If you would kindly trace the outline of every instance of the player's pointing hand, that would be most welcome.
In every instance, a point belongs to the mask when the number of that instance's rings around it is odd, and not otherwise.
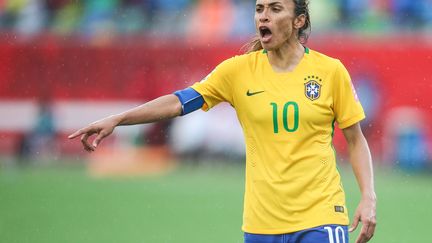
[[[67,137],[70,139],[73,139],[81,135],[81,142],[83,146],[86,151],[90,152],[94,151],[101,141],[112,133],[114,129],[118,124],[118,122],[115,116],[113,116],[94,122],[85,127],[80,129]],[[88,138],[95,134],[97,135],[91,144],[88,142]]]

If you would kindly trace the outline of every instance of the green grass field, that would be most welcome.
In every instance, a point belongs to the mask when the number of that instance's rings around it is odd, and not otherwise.
[[[69,242],[74,243],[145,242],[158,243],[163,242],[190,243],[194,242],[221,243],[242,242],[241,224],[244,178],[242,166],[225,166],[193,168],[181,168],[161,176],[148,176],[129,178],[119,178],[97,179],[89,177],[83,168],[78,167],[54,169],[5,169],[0,172],[0,242],[9,243],[48,243]],[[429,242],[430,220],[432,216],[432,175],[419,175],[415,176],[387,170],[378,170],[376,174],[378,201],[378,224],[374,242],[420,243]],[[348,206],[352,215],[359,197],[359,193],[355,181],[348,168],[341,169],[348,198]],[[352,243],[354,235],[350,236]]]

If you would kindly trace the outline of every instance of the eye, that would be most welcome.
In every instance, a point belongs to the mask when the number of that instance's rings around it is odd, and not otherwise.
[[[272,11],[277,13],[281,11],[282,9],[278,7],[274,7],[273,6]]]
[[[256,7],[256,12],[259,13],[261,13],[263,11],[263,7],[259,6]]]

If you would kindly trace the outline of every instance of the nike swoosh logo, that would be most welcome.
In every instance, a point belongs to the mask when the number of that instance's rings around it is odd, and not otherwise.
[[[250,92],[249,89],[246,94],[247,96],[251,96],[259,94],[265,92],[265,91]]]

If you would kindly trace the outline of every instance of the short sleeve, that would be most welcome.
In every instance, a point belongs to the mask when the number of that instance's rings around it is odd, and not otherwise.
[[[340,61],[338,61],[336,69],[333,78],[334,85],[333,106],[336,121],[338,124],[339,128],[343,129],[353,125],[358,122],[365,118],[365,114],[362,106],[359,100],[353,84],[350,77],[349,73]]]
[[[202,109],[206,111],[210,109],[218,104],[222,102],[229,102],[232,106],[232,81],[233,73],[236,67],[234,58],[226,60],[220,64],[206,77],[200,82],[194,84],[191,87],[203,96],[205,102]]]

